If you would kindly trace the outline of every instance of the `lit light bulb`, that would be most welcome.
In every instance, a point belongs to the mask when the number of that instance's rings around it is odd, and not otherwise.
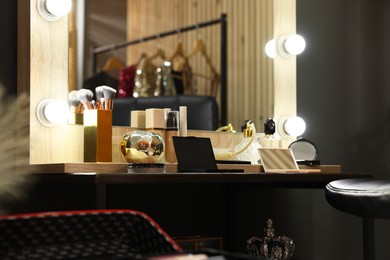
[[[274,59],[276,56],[276,51],[275,40],[273,39],[269,41],[268,41],[265,46],[265,52],[268,57]]]
[[[37,9],[42,18],[43,18],[48,21],[55,21],[68,14],[72,7],[72,0],[37,0]]]
[[[301,135],[305,132],[306,128],[306,124],[304,120],[302,118],[298,117],[290,117],[292,118],[288,118],[283,124],[283,128],[286,133],[291,136],[295,136],[296,137]]]
[[[48,12],[53,15],[56,16],[60,17],[65,15],[68,14],[71,9],[72,5],[72,1],[70,0],[46,0],[45,6]]]
[[[59,125],[67,123],[67,121],[69,114],[69,107],[67,103],[63,100],[49,99],[43,99],[37,106],[36,111],[36,115],[38,119],[39,122],[43,125],[49,127],[57,125]]]
[[[304,50],[306,46],[306,44],[305,40],[302,36],[298,35],[291,35],[285,40],[284,44],[284,48],[289,54],[293,55],[297,55],[301,54]]]

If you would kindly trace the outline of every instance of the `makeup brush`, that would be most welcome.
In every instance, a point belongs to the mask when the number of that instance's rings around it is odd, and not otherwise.
[[[102,109],[105,107],[103,106],[104,102],[103,87],[104,86],[99,86],[95,88],[96,104],[96,108],[98,109]]]
[[[91,103],[93,96],[93,92],[91,90],[87,89],[80,89],[77,93],[77,97],[83,105],[84,107],[84,109],[93,109],[92,102]]]
[[[80,101],[77,96],[78,91],[76,90],[72,90],[68,95],[68,100],[70,107],[70,111],[71,113],[75,113],[79,114],[82,113],[83,107]]]
[[[107,110],[112,110],[113,106],[113,100],[116,94],[116,90],[114,88],[107,86],[103,86],[104,105],[104,109]]]

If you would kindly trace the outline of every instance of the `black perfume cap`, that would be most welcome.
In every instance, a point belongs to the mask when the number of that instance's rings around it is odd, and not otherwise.
[[[167,111],[165,117],[165,129],[179,129],[179,111]]]
[[[269,118],[265,120],[264,125],[264,133],[267,135],[272,135],[274,134],[276,130],[276,126],[275,121],[271,118]]]

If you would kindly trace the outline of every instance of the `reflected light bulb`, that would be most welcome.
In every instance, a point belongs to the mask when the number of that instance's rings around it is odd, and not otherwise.
[[[302,118],[298,117],[293,117],[286,120],[283,125],[283,128],[286,133],[291,136],[299,136],[303,134],[305,132],[306,128],[306,124],[304,120]]]
[[[265,52],[268,57],[274,59],[276,56],[276,52],[275,41],[273,38],[272,40],[268,41],[265,46]]]
[[[70,0],[46,0],[45,6],[48,12],[55,16],[59,16],[60,17],[65,15],[68,14],[71,9],[72,5],[72,1]]]
[[[298,35],[292,35],[287,38],[284,43],[284,48],[288,53],[293,55],[297,55],[303,52],[306,46],[306,44],[305,40],[302,36]]]

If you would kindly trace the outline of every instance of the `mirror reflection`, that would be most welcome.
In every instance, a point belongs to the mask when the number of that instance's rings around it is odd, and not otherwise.
[[[250,119],[260,127],[265,119],[273,115],[273,79],[272,60],[266,57],[264,50],[265,43],[273,37],[273,6],[271,1],[252,0],[241,3],[225,0],[217,1],[197,0],[199,1],[181,0],[168,1],[142,0],[78,0],[73,3],[74,8],[70,21],[70,90],[84,87],[91,88],[105,82],[118,90],[118,94],[122,94],[122,98],[133,98],[138,68],[143,67],[142,72],[155,71],[167,60],[171,62],[170,70],[181,73],[177,78],[173,77],[164,83],[174,82],[176,94],[193,95],[205,95],[215,97],[221,112],[221,73],[224,69],[220,59],[226,58],[227,88],[226,111],[227,115],[226,122],[238,128],[243,120]],[[221,31],[219,25],[211,26],[181,33],[180,28],[220,18],[223,13],[227,16],[227,57],[221,57]],[[92,48],[110,47],[117,44],[144,38],[177,29],[177,34],[142,42],[121,48],[117,48],[97,54],[94,62],[91,53]],[[138,78],[138,82],[154,83],[158,81],[155,72],[144,78]],[[156,87],[148,89],[148,96],[156,94]],[[136,94],[145,95],[141,87]],[[134,84],[125,83],[125,78]],[[179,88],[178,78],[182,80]],[[160,82],[164,75],[161,71]]]

